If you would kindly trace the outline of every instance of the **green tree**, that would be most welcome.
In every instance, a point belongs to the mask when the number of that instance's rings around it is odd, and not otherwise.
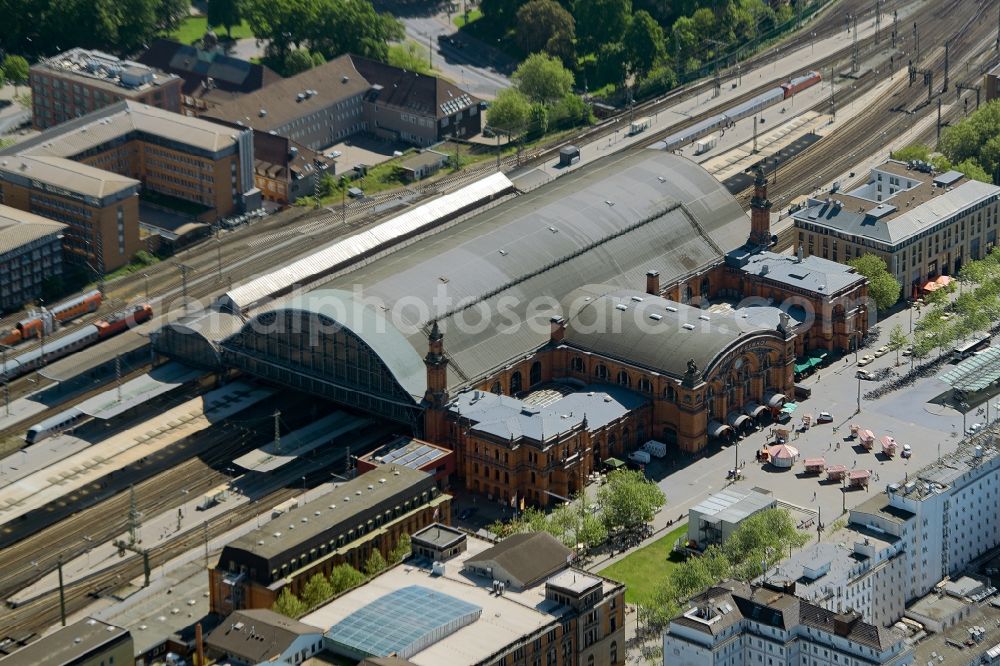
[[[189,14],[191,4],[189,0],[158,0],[154,10],[156,19],[156,26],[158,30],[167,32],[175,30],[180,27],[181,23]]]
[[[430,74],[431,70],[429,62],[428,51],[414,40],[407,40],[403,43],[389,45],[387,59],[388,64],[411,71],[423,74]]]
[[[722,41],[723,36],[718,34],[720,26],[715,14],[709,7],[700,7],[694,11],[690,18],[695,34],[699,42],[704,42],[709,39]]]
[[[574,0],[572,12],[576,22],[576,30],[579,43],[585,52],[594,52],[602,44],[622,41],[632,13],[632,0]]]
[[[531,105],[527,97],[517,89],[509,88],[500,90],[496,98],[490,106],[487,112],[487,124],[493,128],[513,137],[520,136],[528,126]]]
[[[688,17],[681,17],[675,21],[671,28],[671,43],[672,51],[676,59],[683,60],[692,53],[700,42],[697,26],[692,18]]]
[[[968,178],[982,182],[988,183],[992,183],[992,178],[979,163],[975,158],[968,158],[957,164],[951,168],[962,173]]]
[[[867,253],[847,263],[869,280],[869,293],[876,303],[878,310],[884,310],[893,306],[900,299],[901,286],[898,280],[888,272],[886,262],[879,256],[871,253]]]
[[[363,568],[365,574],[370,577],[374,576],[385,570],[388,565],[385,559],[379,550],[373,549],[369,557],[365,562]]]
[[[531,0],[517,10],[516,19],[516,35],[524,52],[529,54],[544,51],[559,58],[565,63],[571,62],[573,54],[573,43],[576,37],[575,22],[571,14],[555,0]]]
[[[536,53],[531,55],[520,64],[512,75],[512,79],[520,92],[533,102],[547,104],[562,98],[571,90],[574,79],[573,75],[558,59],[542,53]]]
[[[647,11],[639,11],[633,17],[626,32],[624,41],[630,69],[640,78],[644,78],[662,58],[665,52],[663,30]]]
[[[606,542],[608,537],[607,529],[602,520],[599,516],[592,513],[586,512],[581,518],[578,530],[576,537],[578,542],[583,544],[589,549],[597,548]]]
[[[17,86],[26,84],[29,76],[29,65],[24,56],[9,54],[4,57],[0,70],[2,69],[3,74],[15,87],[15,95],[17,95]]]
[[[657,485],[648,481],[641,472],[630,470],[618,470],[609,474],[606,483],[602,485],[598,492],[598,502],[602,508],[602,516],[605,526],[610,533],[620,529],[633,529],[649,523],[655,514],[666,502],[665,496]]]
[[[390,552],[389,561],[394,564],[401,562],[409,556],[411,552],[411,538],[409,534],[403,533],[400,537],[395,547]]]
[[[332,586],[326,577],[321,573],[316,573],[308,580],[303,588],[301,598],[301,603],[308,609],[313,608],[330,599],[334,594]]]
[[[207,22],[209,26],[223,26],[226,30],[227,36],[231,37],[231,28],[240,24],[242,20],[240,0],[207,0]]]
[[[730,574],[731,564],[727,557],[718,546],[710,545],[700,557],[691,557],[673,569],[670,576],[670,587],[677,601],[683,601],[717,583]]]
[[[624,86],[627,78],[627,69],[628,61],[626,49],[620,41],[602,44],[597,53],[596,64],[596,73],[600,84],[612,83],[617,86]]]
[[[296,619],[306,612],[307,608],[303,602],[291,592],[290,588],[284,587],[275,602],[272,606],[272,610],[289,618]]]
[[[888,344],[889,349],[896,352],[896,365],[900,365],[899,355],[900,351],[906,347],[909,343],[909,338],[901,324],[898,323],[891,329]]]
[[[295,49],[288,52],[284,58],[283,65],[280,72],[283,76],[290,77],[302,72],[310,69],[314,66],[312,57],[310,53],[307,49]]]
[[[770,563],[776,562],[789,547],[800,547],[808,541],[808,535],[796,529],[790,513],[786,509],[775,508],[759,512],[742,521],[739,526],[725,542],[723,546],[723,552],[733,567],[735,576],[747,581],[761,573],[760,561],[765,559]]]
[[[906,162],[913,161],[929,161],[931,150],[927,145],[921,144],[911,144],[892,153],[891,155],[892,159]]]
[[[548,123],[550,128],[564,129],[590,123],[590,110],[588,106],[580,96],[572,93],[567,93],[563,98],[548,108]]]
[[[480,9],[485,16],[503,28],[513,26],[516,19],[516,15],[521,6],[525,4],[527,0],[481,0]]]
[[[640,82],[636,90],[636,94],[637,98],[641,99],[661,94],[673,88],[677,85],[677,77],[676,73],[670,66],[665,63],[661,63]]]
[[[365,581],[365,575],[350,565],[345,563],[335,566],[331,571],[329,577],[329,582],[331,586],[331,596],[335,596],[360,585]]]

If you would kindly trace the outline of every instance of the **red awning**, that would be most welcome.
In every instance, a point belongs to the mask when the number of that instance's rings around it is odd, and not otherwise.
[[[870,477],[870,472],[867,470],[852,470],[849,475],[849,480],[855,480],[866,479]]]
[[[881,438],[881,443],[883,447],[888,448],[894,448],[897,446],[897,442],[890,436],[886,435]]]
[[[932,280],[924,284],[922,288],[924,292],[932,292],[942,287],[940,283]]]
[[[805,467],[825,466],[825,458],[811,458],[805,460],[804,463]]]
[[[949,276],[945,275],[940,275],[935,281],[942,286],[946,286],[950,284],[953,280],[953,278]]]

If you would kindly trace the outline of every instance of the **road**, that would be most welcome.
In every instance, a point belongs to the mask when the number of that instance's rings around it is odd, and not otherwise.
[[[425,6],[423,2],[414,8],[411,3],[382,0],[374,3],[378,11],[388,11],[402,21],[407,37],[431,52],[430,58],[432,67],[444,76],[475,96],[486,99],[494,99],[498,91],[511,85],[508,74],[513,71],[514,63],[504,54],[497,49],[465,35],[458,36],[457,29],[448,14],[434,6]]]

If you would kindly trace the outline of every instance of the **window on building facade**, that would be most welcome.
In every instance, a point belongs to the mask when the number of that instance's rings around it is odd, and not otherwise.
[[[631,380],[629,374],[625,370],[621,370],[618,374],[617,380],[618,384],[627,387],[631,386]]]
[[[510,393],[513,395],[521,391],[522,389],[522,377],[520,371],[516,371],[511,375],[510,384]]]
[[[576,372],[584,372],[584,362],[582,358],[577,356],[572,358],[571,363],[571,369]]]
[[[541,382],[542,376],[542,369],[540,361],[535,361],[532,365],[530,369],[529,380],[529,386],[533,386]]]
[[[598,364],[595,369],[595,375],[598,379],[605,380],[608,378],[608,368],[602,364]]]

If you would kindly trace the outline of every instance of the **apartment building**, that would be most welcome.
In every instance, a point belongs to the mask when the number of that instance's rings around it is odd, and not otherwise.
[[[413,666],[514,666],[519,664],[557,666],[618,666],[625,663],[624,585],[569,565],[572,552],[547,533],[518,534],[496,544],[473,536],[433,525],[413,535],[413,543],[426,545],[433,554],[425,550],[300,619],[325,631],[325,650],[352,660],[396,658],[398,663]]]
[[[664,663],[673,666],[742,666],[754,664],[778,666],[904,666],[913,663],[913,654],[902,633],[865,623],[857,613],[837,613],[813,604],[785,591],[766,586],[753,586],[737,581],[724,581],[689,600],[689,608],[671,621],[663,636]]]
[[[1000,514],[995,510],[1000,500],[1000,457],[995,444],[986,441],[989,435],[962,444],[957,451],[913,474],[905,484],[890,484],[885,491],[850,511],[850,525],[859,525],[901,540],[907,574],[902,582],[906,601],[925,595],[942,579],[961,571],[975,559],[1000,544]]]
[[[141,247],[139,236],[139,194],[157,195],[157,202],[177,200],[200,211],[193,216],[200,222],[209,222],[237,211],[259,208],[259,191],[253,187],[253,133],[125,100],[52,128],[28,140],[0,150],[0,203],[35,213],[66,224],[66,249],[97,272],[109,272],[127,263]]]
[[[773,585],[788,586],[799,597],[836,613],[855,611],[868,623],[883,627],[890,627],[904,615],[907,600],[904,583],[909,576],[907,557],[903,550],[904,542],[895,536],[860,525],[850,525],[832,534],[828,540],[810,545],[770,569],[758,582],[767,581]]]
[[[210,117],[282,136],[313,150],[321,150],[358,133],[369,133],[379,138],[425,146],[436,143],[450,136],[470,136],[480,131],[479,100],[450,83],[435,77],[418,74],[352,55],[344,55],[292,77],[272,83],[253,93],[242,96],[207,112]]]
[[[26,302],[38,299],[41,294],[44,281],[61,276],[63,255],[62,247],[65,225],[40,216],[8,206],[0,205],[0,311],[19,310]]]
[[[76,48],[40,61],[30,68],[29,74],[33,111],[33,124],[36,129],[45,129],[125,100],[176,112],[180,110],[182,78],[138,62],[124,60],[100,51]]]
[[[964,263],[981,258],[997,244],[999,186],[968,179],[956,170],[938,174],[926,163],[889,160],[872,170],[866,183],[848,192],[835,192],[820,198],[810,198],[805,206],[793,213],[798,243],[806,255],[817,255],[840,263],[872,252],[886,260],[889,271],[903,284],[903,297],[918,297],[927,283],[939,276],[956,274]]]

